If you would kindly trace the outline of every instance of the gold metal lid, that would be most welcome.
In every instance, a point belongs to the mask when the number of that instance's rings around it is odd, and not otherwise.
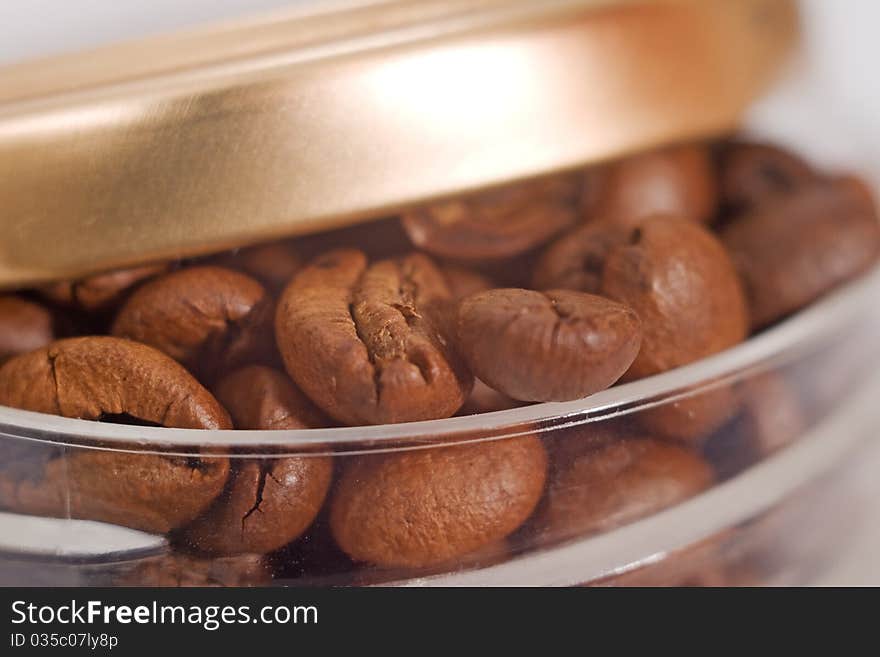
[[[10,287],[231,247],[355,222],[421,200],[600,160],[661,143],[718,134],[735,126],[745,107],[766,85],[797,37],[796,12],[788,0],[716,0],[643,2],[614,0],[370,0],[339,3],[274,19],[152,39],[0,69],[0,286]]]

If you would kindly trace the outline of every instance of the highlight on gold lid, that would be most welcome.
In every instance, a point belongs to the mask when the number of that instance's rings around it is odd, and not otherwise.
[[[754,97],[765,88],[797,38],[797,14],[790,0],[400,0],[340,2],[275,18],[156,38],[0,69],[0,212],[5,226],[0,239],[0,287],[11,287],[221,249],[360,221],[422,200],[605,159],[661,143],[709,136],[731,129]]]

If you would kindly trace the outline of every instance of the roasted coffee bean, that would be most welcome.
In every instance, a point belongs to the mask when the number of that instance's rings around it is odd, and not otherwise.
[[[116,270],[73,281],[63,281],[45,285],[39,288],[39,293],[48,299],[61,305],[74,307],[91,312],[98,312],[112,307],[124,298],[136,286],[168,270],[171,265],[164,263]]]
[[[740,142],[728,145],[723,152],[721,164],[721,190],[724,203],[730,211],[741,211],[751,209],[776,196],[788,194],[819,181],[820,176],[809,164],[794,154],[776,146],[765,144]]]
[[[166,533],[191,521],[211,503],[222,491],[228,475],[229,463],[227,458],[185,458],[81,449],[47,455],[41,466],[26,474],[18,467],[11,472],[0,467],[0,507],[20,513],[101,521],[156,533]]]
[[[750,377],[740,385],[741,409],[735,420],[728,423],[709,439],[704,449],[705,457],[713,464],[719,479],[726,479],[737,474],[763,458],[785,447],[802,435],[808,424],[803,402],[795,390],[781,373],[770,371]]]
[[[13,295],[0,295],[0,365],[10,357],[46,346],[54,339],[54,321],[51,313],[41,305]]]
[[[121,566],[122,571],[118,574],[113,582],[113,586],[152,587],[231,587],[266,586],[271,582],[272,576],[271,570],[265,559],[259,555],[244,555],[233,557],[219,557],[205,558],[173,552],[165,555],[144,559],[134,563]]]
[[[146,422],[171,427],[201,429],[231,429],[231,422],[225,410],[185,369],[157,350],[145,345],[115,337],[95,336],[58,340],[44,348],[15,357],[0,368],[0,404],[26,410],[83,419],[100,420],[107,416],[127,415]]]
[[[339,546],[355,560],[387,567],[425,567],[446,562],[496,542],[513,532],[529,517],[541,497],[546,476],[547,458],[541,442],[531,435],[505,440],[354,458],[346,465],[331,500],[330,515],[331,530]]]
[[[554,459],[553,474],[548,483],[547,492],[534,521],[535,528],[545,539],[555,541],[609,530],[674,505],[700,492],[712,484],[713,476],[710,466],[695,454],[681,447],[648,437],[626,437],[611,441],[583,441],[583,448],[578,455],[573,447],[566,449],[564,461]]]
[[[623,305],[595,295],[563,290],[540,292],[517,289],[498,289],[469,296],[459,307],[458,336],[461,350],[475,375],[497,390],[515,399],[526,401],[559,401],[581,398],[610,386],[627,370],[638,352],[641,336],[639,319],[633,311]]]
[[[447,263],[439,267],[450,294],[447,299],[436,299],[432,304],[431,315],[441,335],[454,342],[457,329],[457,315],[459,302],[465,297],[476,292],[488,290],[495,287],[488,277],[470,268]]]
[[[243,248],[209,258],[207,263],[213,265],[244,272],[258,281],[268,289],[276,293],[281,291],[284,287],[305,264],[294,245],[288,242],[265,244]]]
[[[269,553],[296,539],[311,525],[322,505],[331,481],[332,459],[324,455],[286,458],[236,459],[225,491],[211,507],[183,532],[182,541],[200,552],[215,554]],[[236,427],[240,429],[302,429],[326,426],[326,421],[305,396],[281,373],[266,367],[250,366],[226,376],[216,387],[217,397],[229,411]]]
[[[744,281],[750,305],[753,328],[759,329],[805,306],[838,285],[858,276],[876,262],[880,248],[880,222],[871,194],[863,183],[853,178],[844,178],[803,187],[796,193],[779,197],[732,221],[722,232],[722,237]]]
[[[289,430],[328,427],[330,421],[293,383],[284,373],[265,366],[251,365],[242,368],[224,377],[215,388],[217,398],[229,412],[237,429]]]
[[[457,301],[477,292],[485,291],[491,289],[495,286],[489,277],[479,272],[467,267],[450,264],[444,264],[440,268],[450,293],[452,300]]]
[[[576,222],[579,216],[578,203],[582,174],[566,174],[532,181],[528,181],[474,194],[468,197],[439,202],[405,213],[402,217],[402,224],[414,244],[419,248],[438,256],[463,260],[479,260],[511,257],[537,247]]]
[[[63,339],[46,347],[11,359],[0,370],[0,405],[69,417],[96,420],[126,416],[151,424],[192,429],[231,429],[229,417],[213,396],[176,362],[150,347],[111,336]],[[26,513],[99,520],[155,532],[165,532],[193,520],[223,489],[230,467],[227,458],[182,458],[81,448],[66,452],[44,452],[43,464],[31,457],[26,470],[3,468],[0,474],[0,506]]]
[[[186,366],[204,378],[211,379],[219,371],[228,370],[248,362],[269,360],[275,349],[271,331],[273,308],[272,300],[261,284],[240,272],[213,266],[196,266],[167,274],[140,287],[127,301],[116,316],[110,333],[153,346]]]
[[[546,248],[533,269],[532,286],[536,290],[559,289],[574,290],[598,295],[601,289],[601,280],[605,259],[613,247],[626,242],[631,230],[620,224],[613,221],[593,221],[582,226],[563,236]]]
[[[629,243],[614,248],[608,256],[603,273],[603,294],[633,308],[641,319],[643,336],[640,352],[623,379],[632,380],[654,375],[695,361],[736,345],[746,337],[748,330],[748,315],[740,281],[724,247],[707,230],[692,222],[670,217],[654,217],[634,232]],[[703,437],[721,425],[735,410],[735,395],[727,388],[723,387],[707,393],[665,404],[642,414],[652,429],[671,437],[693,440]]]
[[[704,391],[704,385],[698,385],[677,391],[675,399],[666,401],[648,410],[642,411],[639,415],[642,424],[652,432],[664,437],[682,441],[694,446],[701,444],[715,431],[735,416],[740,407],[741,402],[740,391],[736,386],[723,384]]]
[[[602,167],[586,178],[586,187],[583,197],[588,218],[604,221],[614,221],[628,227],[636,227],[645,219],[658,214],[671,214],[696,223],[708,223],[714,217],[718,203],[717,183],[711,156],[707,147],[698,145],[683,145],[634,155]]]
[[[492,388],[480,380],[475,378],[472,391],[457,415],[471,415],[506,410],[518,407],[524,404]]]
[[[310,525],[319,511],[330,484],[332,466],[329,457],[317,457],[249,459],[236,464],[226,489],[212,506],[185,529],[180,541],[198,552],[216,555],[231,555],[249,553],[264,554],[280,548],[298,538]]]
[[[550,458],[551,477],[566,464],[577,459],[586,451],[594,451],[609,444],[619,441],[626,437],[638,437],[644,433],[637,422],[632,419],[631,414],[612,418],[607,417],[584,423],[576,423],[572,426],[562,427],[548,433],[543,440]]]
[[[442,275],[428,257],[418,254],[368,265],[365,254],[354,250],[339,250],[322,255],[300,272],[282,294],[276,317],[276,336],[287,370],[295,382],[322,410],[341,422],[352,425],[389,423],[449,417],[462,405],[473,383],[431,311],[451,297]]]

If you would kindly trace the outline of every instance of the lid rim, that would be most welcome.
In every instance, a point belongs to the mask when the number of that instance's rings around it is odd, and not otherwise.
[[[38,103],[19,114],[0,102],[0,206],[15,228],[0,239],[0,290],[185,256],[199,255],[257,241],[357,221],[424,200],[601,160],[665,142],[708,135],[735,124],[748,104],[766,86],[798,34],[790,0],[709,0],[642,5],[634,0],[622,6],[483,29],[456,36],[377,48],[361,55],[273,69],[271,78],[199,77],[183,82],[169,77],[90,94]],[[755,25],[754,12],[771,7],[779,16],[768,25]]]

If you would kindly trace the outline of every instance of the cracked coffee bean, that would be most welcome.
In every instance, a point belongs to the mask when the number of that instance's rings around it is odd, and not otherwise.
[[[572,290],[596,294],[600,293],[602,272],[606,258],[613,247],[626,242],[631,230],[615,222],[595,221],[582,226],[563,236],[545,249],[534,267],[532,275],[532,287],[538,290],[559,289]]]
[[[697,455],[681,447],[648,437],[630,436],[620,437],[615,440],[589,440],[586,434],[567,436],[580,444],[565,446],[563,459],[554,459],[552,476],[548,482],[546,493],[533,524],[537,532],[556,540],[607,531],[674,505],[708,488],[713,482],[712,468]]]
[[[579,217],[578,203],[582,174],[560,175],[516,184],[481,192],[462,198],[439,202],[405,213],[400,221],[415,246],[437,256],[472,261],[512,257],[539,246],[578,221]]]
[[[599,168],[587,176],[584,197],[586,215],[593,220],[612,221],[629,228],[635,228],[646,219],[659,214],[671,214],[693,222],[703,224],[710,222],[714,216],[718,205],[718,193],[715,171],[708,148],[701,145],[682,145],[634,155]]]
[[[641,335],[639,318],[633,311],[621,304],[598,296],[563,290],[540,292],[517,289],[497,289],[470,296],[462,301],[459,310],[457,332],[461,350],[475,375],[493,388],[515,399],[526,401],[562,401],[580,398],[611,386],[630,366],[639,351]]]
[[[54,320],[49,310],[38,304],[14,295],[0,295],[0,365],[10,357],[43,347],[50,343],[55,337]]]
[[[441,322],[431,314],[451,299],[443,277],[428,257],[418,254],[368,265],[365,255],[357,250],[338,250],[320,256],[296,276],[281,296],[276,317],[276,338],[287,369],[296,384],[328,415],[348,425],[390,423],[450,417],[463,404],[473,380],[439,328]]]
[[[740,281],[725,249],[713,235],[697,224],[673,217],[655,217],[633,232],[630,243],[615,247],[608,256],[603,273],[603,294],[635,309],[642,322],[642,343],[640,352],[623,378],[628,381],[643,378],[682,366],[734,346],[746,338],[748,331],[748,315]],[[701,439],[717,428],[736,411],[736,395],[728,385],[717,389],[663,405],[641,414],[649,428],[666,436],[691,441]]]
[[[749,143],[735,143],[727,146],[723,151],[720,174],[722,197],[728,209],[738,212],[752,209],[777,196],[789,194],[819,181],[821,177],[809,164],[794,154],[779,147],[767,144]]]
[[[167,274],[142,286],[130,297],[117,314],[111,330],[111,334],[154,346],[204,378],[212,379],[216,373],[250,362],[270,360],[274,350],[271,328],[273,309],[272,300],[261,284],[239,272],[215,266],[195,266]]]
[[[225,491],[209,509],[184,531],[181,540],[199,552],[226,555],[249,553],[264,554],[280,548],[298,538],[312,523],[320,510],[330,484],[332,473],[332,458],[325,456],[304,456],[287,458],[233,459],[233,470]],[[263,366],[249,366],[227,376],[216,387],[217,397],[229,411],[237,429],[285,430],[314,428],[326,426],[326,419],[284,374]]]
[[[151,347],[114,337],[88,337],[59,340],[44,348],[15,357],[0,368],[0,404],[31,411],[92,420],[123,416],[148,424],[191,429],[231,429],[229,417],[213,396],[177,363]],[[4,462],[0,476],[0,506],[17,512],[104,521],[152,532],[165,533],[194,519],[222,491],[228,475],[229,463],[227,458],[171,457],[83,448],[69,451],[45,450],[42,459],[29,458],[24,469]]]
[[[546,476],[547,458],[541,442],[532,435],[511,439],[353,458],[346,465],[330,501],[330,527],[336,542],[354,560],[384,567],[426,567],[447,562],[495,543],[512,533],[529,517],[541,497]]]
[[[171,265],[164,263],[116,270],[73,281],[63,281],[42,286],[38,290],[44,297],[60,305],[74,307],[90,312],[98,312],[113,307],[138,285],[167,271]]]
[[[796,193],[777,198],[733,220],[722,232],[722,238],[743,279],[750,306],[753,329],[760,329],[807,305],[835,287],[861,274],[877,261],[880,250],[880,226],[875,205],[867,186],[856,178],[842,178],[803,187]]]

